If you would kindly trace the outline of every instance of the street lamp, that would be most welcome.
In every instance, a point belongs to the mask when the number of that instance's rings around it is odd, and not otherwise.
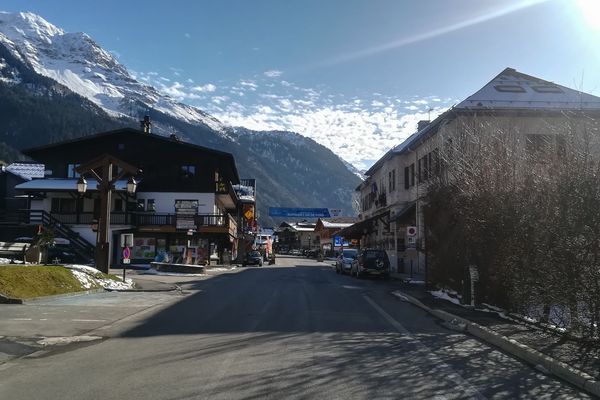
[[[78,181],[77,184],[77,190],[79,194],[83,194],[86,192],[87,188],[87,183],[86,179],[82,176],[80,176]]]
[[[127,184],[127,193],[131,195],[135,194],[137,187],[137,181],[133,178],[135,177],[131,176],[128,181]]]
[[[308,238],[308,247],[310,251],[311,248],[311,236],[309,233]]]

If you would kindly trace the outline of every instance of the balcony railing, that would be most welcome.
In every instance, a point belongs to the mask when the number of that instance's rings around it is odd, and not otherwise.
[[[147,213],[112,213],[111,215],[111,225],[155,226],[176,226],[177,220],[177,214]],[[188,217],[193,218],[194,224],[198,227],[204,227],[208,226],[217,227],[229,227],[229,214],[197,214]],[[96,214],[91,213],[61,213],[51,213],[52,216],[62,223],[71,225],[78,224],[92,224],[97,218]]]

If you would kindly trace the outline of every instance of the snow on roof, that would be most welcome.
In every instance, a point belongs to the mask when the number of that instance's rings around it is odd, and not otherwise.
[[[47,191],[77,191],[77,183],[78,179],[33,179],[35,180],[28,181],[15,186],[15,189],[24,190]],[[118,180],[115,184],[115,191],[127,191],[127,180]],[[87,190],[97,190],[98,181],[94,179],[86,179],[87,183]]]
[[[572,110],[600,110],[600,98],[589,94],[521,73],[511,68],[506,68],[481,89],[457,105],[455,109],[549,109]]]
[[[354,223],[348,223],[334,222],[330,222],[323,220],[322,219],[323,227],[326,228],[337,228],[339,229],[347,227],[353,224]]]
[[[6,170],[27,180],[30,180],[34,178],[43,178],[44,176],[45,167],[44,164],[34,163],[12,163],[6,167]]]

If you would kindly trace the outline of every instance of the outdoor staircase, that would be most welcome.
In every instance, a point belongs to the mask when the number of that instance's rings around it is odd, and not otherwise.
[[[94,259],[95,251],[95,246],[90,243],[69,227],[61,222],[50,214],[43,210],[17,210],[19,211],[5,212],[0,215],[0,230],[2,226],[12,226],[41,225],[46,228],[52,228],[56,237],[61,237],[69,240],[72,250],[85,259]]]

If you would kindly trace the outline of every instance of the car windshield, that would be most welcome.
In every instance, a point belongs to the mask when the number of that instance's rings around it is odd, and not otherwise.
[[[254,251],[248,254],[250,255],[248,256],[253,257],[259,257],[261,256],[260,252],[256,251]]]
[[[353,250],[349,249],[343,251],[343,257],[346,258],[355,258],[357,254],[357,250]]]

